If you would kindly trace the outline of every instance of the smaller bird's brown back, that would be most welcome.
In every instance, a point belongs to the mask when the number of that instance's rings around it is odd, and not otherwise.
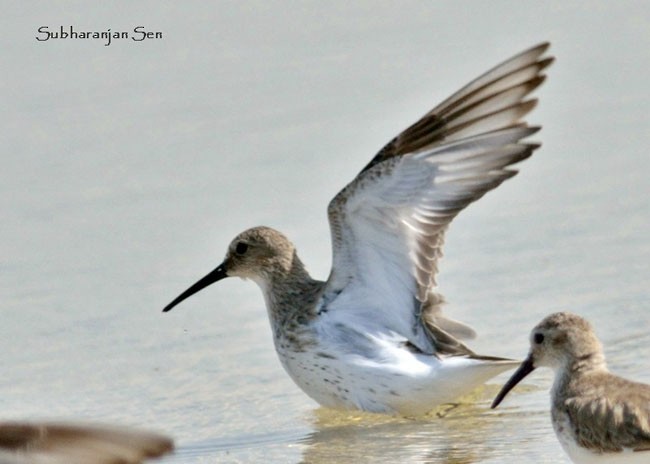
[[[649,453],[648,462],[650,462],[650,385],[632,381],[616,376],[606,371],[601,371],[583,375],[574,376],[562,390],[557,392],[555,400],[558,411],[564,411],[569,416],[578,445],[596,452],[616,452],[628,448],[638,452],[645,451]]]

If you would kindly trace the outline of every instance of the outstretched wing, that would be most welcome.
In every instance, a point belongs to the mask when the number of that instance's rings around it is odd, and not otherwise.
[[[333,245],[333,267],[324,292],[324,300],[332,311],[342,308],[359,307],[357,315],[402,335],[424,353],[439,352],[441,348],[436,338],[449,338],[459,346],[449,351],[465,354],[469,350],[445,330],[439,308],[440,296],[430,294],[435,287],[435,276],[447,225],[462,209],[517,172],[509,166],[528,157],[538,145],[521,142],[540,128],[525,125],[523,118],[537,104],[535,99],[525,100],[526,96],[541,84],[545,77],[542,72],[553,60],[540,58],[549,46],[542,44],[518,55],[491,70],[456,93],[386,145],[348,186],[336,195],[328,209]],[[425,302],[430,314],[423,317]]]
[[[0,464],[36,464],[40,463],[57,464],[135,464],[143,462],[145,459],[157,457],[172,451],[173,447],[172,440],[159,434],[127,428],[91,425],[47,423],[6,422],[0,424]]]

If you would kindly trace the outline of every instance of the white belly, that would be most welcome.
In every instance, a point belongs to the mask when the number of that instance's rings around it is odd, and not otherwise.
[[[395,408],[392,404],[405,389],[399,385],[396,376],[359,366],[351,360],[343,361],[339,358],[332,358],[330,354],[314,351],[298,353],[294,352],[279,353],[283,365],[296,384],[313,399],[323,406],[342,409],[359,409],[376,412],[395,412]]]
[[[359,409],[372,412],[395,413],[412,416],[425,414],[440,404],[448,403],[472,390],[508,367],[489,365],[478,361],[460,357],[444,359],[413,353],[407,349],[388,343],[352,353],[334,349],[330,343],[325,350],[316,345],[299,352],[276,346],[281,362],[296,384],[313,399],[323,406],[342,409]]]

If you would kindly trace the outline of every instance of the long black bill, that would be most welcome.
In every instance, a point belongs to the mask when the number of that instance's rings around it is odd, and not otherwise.
[[[532,358],[530,355],[520,366],[502,388],[501,390],[495,398],[491,405],[492,409],[496,408],[502,401],[509,392],[522,380],[535,369]]]
[[[168,312],[175,306],[184,300],[208,286],[224,278],[228,277],[225,263],[223,263],[190,287],[175,299],[163,309],[163,312]]]

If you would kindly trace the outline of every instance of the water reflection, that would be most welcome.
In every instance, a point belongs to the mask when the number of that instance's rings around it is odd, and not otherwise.
[[[476,398],[467,398],[457,404],[444,406],[422,418],[410,419],[371,414],[345,413],[321,408],[313,411],[313,420],[314,431],[309,438],[301,462],[307,464],[337,462],[373,463],[416,462],[429,462],[453,464],[468,464],[483,460],[490,455],[498,454],[486,438],[501,433],[503,419],[490,411],[485,400],[475,403]],[[490,388],[479,390],[475,395],[482,399],[493,393]]]
[[[375,463],[411,462],[453,464],[466,464],[478,462],[501,462],[515,454],[525,462],[553,462],[561,453],[552,433],[548,416],[548,398],[544,387],[532,383],[522,385],[512,396],[512,401],[495,412],[488,407],[501,385],[489,385],[476,391],[456,404],[445,405],[422,418],[408,418],[321,408],[310,410],[302,420],[298,416],[294,427],[283,426],[260,433],[236,433],[192,443],[181,443],[175,456],[164,461],[170,463],[217,462],[229,461],[244,462],[293,462],[305,464],[314,464],[336,462]],[[548,450],[549,461],[540,461],[534,452],[541,447]],[[530,450],[531,460],[525,459]]]
[[[461,448],[455,445],[459,442],[459,436],[477,436],[473,433],[468,433],[472,427],[483,428],[485,421],[479,416],[475,416],[471,421],[455,420],[449,416],[443,419],[434,416],[423,419],[411,420],[393,418],[360,416],[352,417],[337,417],[335,412],[318,410],[314,412],[316,429],[308,441],[308,445],[303,454],[302,463],[354,462],[358,463],[373,462],[410,462],[471,463],[477,461],[476,443],[468,443]]]

